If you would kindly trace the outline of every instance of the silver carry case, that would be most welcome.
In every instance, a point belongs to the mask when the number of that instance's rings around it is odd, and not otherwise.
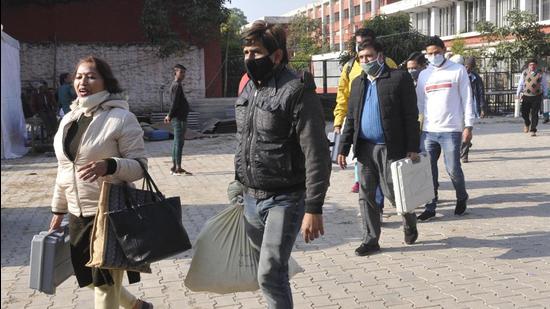
[[[435,196],[431,168],[430,157],[425,153],[419,153],[420,158],[419,162],[414,162],[408,158],[399,160],[394,162],[390,165],[394,190],[395,200],[397,213],[401,214],[413,212],[415,208],[424,204],[432,201]]]
[[[45,231],[33,237],[31,245],[30,262],[30,280],[29,284],[30,288],[49,294],[55,294],[56,288],[58,286],[71,276],[74,272],[70,256],[70,242],[68,225],[64,221],[60,229],[49,233]]]
[[[331,160],[333,163],[337,163],[338,152],[340,146],[341,134],[338,134],[334,132],[329,132],[331,133],[328,133],[329,144],[330,148]]]

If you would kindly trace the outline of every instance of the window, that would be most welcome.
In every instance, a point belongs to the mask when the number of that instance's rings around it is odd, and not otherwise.
[[[366,3],[365,1],[365,13],[370,13],[371,11],[371,1],[367,1]]]
[[[360,9],[360,5],[356,5],[355,7],[354,5],[354,16],[360,16],[361,14]]]
[[[475,23],[478,21],[485,21],[486,13],[486,0],[475,0],[472,2],[465,2],[465,31],[470,32],[475,31]]]
[[[456,5],[454,2],[450,7],[441,8],[439,12],[440,22],[439,36],[443,36],[456,35],[455,27]]]
[[[345,9],[344,12],[344,19],[349,19],[349,9]]]
[[[532,13],[537,15],[539,21],[548,20],[550,19],[550,0],[532,0],[531,3],[531,7],[527,9]]]
[[[506,25],[506,21],[505,17],[509,11],[514,9],[519,8],[519,0],[496,0],[496,26],[499,27]]]
[[[542,2],[540,6],[542,9],[542,14],[539,15],[539,20],[550,20],[550,0],[542,0]]]
[[[340,14],[341,13],[337,12],[335,13],[334,14],[334,22],[338,22],[340,19]]]
[[[429,30],[429,22],[430,16],[429,12],[423,12],[421,13],[415,13],[415,17],[413,26],[419,32],[425,35],[430,35]]]

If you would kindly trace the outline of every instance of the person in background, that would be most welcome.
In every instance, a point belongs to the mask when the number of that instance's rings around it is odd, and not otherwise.
[[[58,101],[62,110],[65,115],[70,111],[70,106],[72,103],[72,101],[76,99],[76,94],[74,89],[72,85],[72,79],[70,73],[62,73],[59,77],[60,86],[57,91]]]
[[[464,65],[467,71],[472,91],[472,100],[473,108],[476,118],[485,118],[486,105],[484,88],[484,84],[482,79],[480,75],[476,71],[476,62],[474,57],[468,57],[465,61]],[[472,146],[471,139],[468,141],[463,141],[461,148],[461,157],[462,163],[469,163],[469,151]]]
[[[359,204],[362,216],[363,230],[362,242],[354,253],[359,256],[369,255],[380,251],[379,241],[381,233],[379,207],[375,197],[377,188],[381,187],[385,196],[395,205],[395,201],[390,166],[392,162],[407,157],[414,161],[419,160],[419,125],[417,120],[418,114],[414,84],[409,74],[402,70],[391,69],[385,66],[381,43],[375,42],[361,42],[358,52],[363,74],[352,82],[351,93],[349,99],[349,109],[338,154],[338,163],[343,170],[347,167],[346,158],[353,144],[360,169],[360,183]],[[403,214],[404,230],[404,239],[407,244],[413,244],[418,236],[416,215],[412,212]]]
[[[548,83],[546,77],[538,67],[538,62],[536,58],[532,58],[527,61],[527,68],[522,72],[517,88],[516,96],[518,100],[521,100],[521,105],[520,109],[522,117],[524,121],[524,132],[527,133],[531,132],[531,136],[536,136],[539,114],[544,94],[548,95]]]
[[[411,76],[414,82],[415,86],[417,82],[420,72],[425,69],[427,65],[425,56],[420,52],[414,52],[409,55],[409,56],[405,62],[406,62],[406,69]]]
[[[182,175],[192,175],[192,173],[182,168],[182,152],[185,140],[185,134],[187,127],[187,119],[190,109],[188,102],[183,91],[183,81],[185,77],[186,69],[183,65],[177,64],[173,67],[174,73],[174,79],[170,88],[170,96],[172,104],[169,113],[164,120],[165,123],[171,123],[173,128],[174,140],[172,148],[172,161],[171,174],[177,176]]]
[[[343,67],[341,75],[338,84],[338,88],[336,101],[336,105],[334,111],[334,132],[340,135],[348,109],[348,102],[351,86],[354,79],[362,74],[361,66],[357,54],[358,46],[364,41],[373,42],[376,38],[376,34],[373,30],[366,28],[360,28],[355,33],[355,44],[356,48],[354,57],[347,62]],[[359,192],[359,173],[358,166],[356,163],[355,168],[355,180],[351,190],[354,194]],[[390,68],[397,68],[395,61],[388,57],[385,57],[386,65]],[[380,207],[383,208],[384,197],[381,193],[379,196]],[[381,188],[377,191],[381,192]]]
[[[417,217],[421,221],[429,220],[435,217],[438,198],[438,161],[442,151],[443,152],[445,165],[454,187],[457,200],[454,213],[461,216],[466,210],[468,197],[465,180],[460,160],[460,152],[462,141],[470,142],[475,116],[473,111],[472,94],[467,71],[463,66],[448,60],[444,57],[446,49],[444,42],[437,36],[429,37],[426,47],[426,57],[430,64],[428,68],[420,73],[416,89],[418,101],[418,110],[423,116],[423,124],[421,142],[422,150],[429,154],[431,164],[435,198],[425,206],[425,211]]]
[[[42,121],[47,134],[47,138],[50,140],[52,139],[57,129],[58,120],[57,115],[59,108],[54,96],[49,90],[45,81],[42,81],[39,85],[38,90],[33,93],[31,100],[31,109],[33,114],[37,114]]]
[[[94,288],[94,309],[124,308],[139,309],[154,308],[150,303],[138,299],[122,286],[124,270],[93,268],[85,266],[90,258],[90,237],[99,202],[100,192],[103,182],[116,183],[130,183],[143,178],[143,170],[138,160],[146,166],[147,162],[142,130],[135,115],[129,111],[128,103],[117,96],[122,91],[108,64],[104,61],[93,56],[88,56],[77,63],[73,85],[78,96],[68,113],[62,118],[59,129],[54,139],[54,148],[58,163],[58,167],[51,208],[53,214],[50,224],[50,231],[60,228],[64,216],[68,214],[71,259],[78,286]],[[139,273],[128,272],[129,283],[134,283],[140,280]]]

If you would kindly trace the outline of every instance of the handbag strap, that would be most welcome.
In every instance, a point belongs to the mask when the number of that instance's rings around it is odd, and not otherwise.
[[[148,172],[146,167],[144,165],[139,159],[135,159],[143,170],[144,177],[144,181],[147,186],[148,190],[149,191],[157,193],[158,196],[162,199],[164,199],[164,196],[160,191],[158,187]]]

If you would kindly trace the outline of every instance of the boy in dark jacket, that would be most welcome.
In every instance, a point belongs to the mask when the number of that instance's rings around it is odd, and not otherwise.
[[[164,120],[165,123],[171,123],[173,128],[174,140],[172,151],[172,160],[173,164],[171,170],[171,175],[191,175],[193,174],[182,168],[182,151],[185,139],[185,134],[187,127],[187,119],[189,111],[189,104],[184,94],[182,82],[185,77],[186,69],[183,65],[177,63],[174,67],[174,80],[171,85],[170,90],[170,97],[172,104],[169,113]]]
[[[288,274],[288,260],[300,228],[305,241],[309,243],[323,234],[322,208],[329,183],[331,168],[329,149],[321,103],[315,92],[315,85],[311,79],[302,79],[286,67],[288,61],[285,32],[281,27],[270,25],[262,21],[257,21],[243,34],[245,67],[250,78],[236,102],[237,140],[237,150],[235,156],[235,167],[236,177],[244,186],[245,219],[247,234],[253,245],[258,263],[258,281],[269,308],[293,309],[292,297]]]

